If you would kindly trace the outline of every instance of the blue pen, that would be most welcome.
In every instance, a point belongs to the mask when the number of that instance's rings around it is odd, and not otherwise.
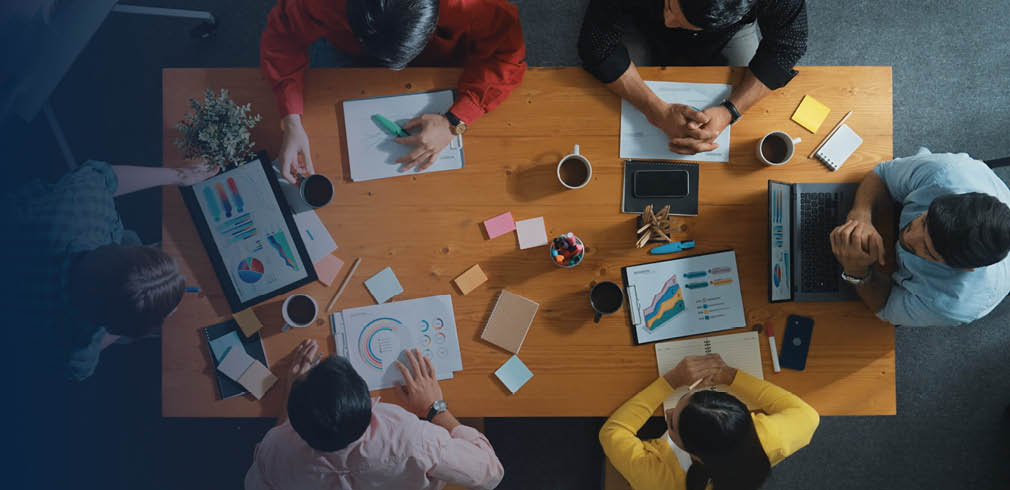
[[[692,239],[691,241],[682,241],[674,242],[652,248],[649,253],[654,255],[674,253],[695,247],[695,243]]]
[[[189,286],[185,287],[185,292],[188,293],[200,293],[201,291],[202,290],[198,287],[194,286]]]

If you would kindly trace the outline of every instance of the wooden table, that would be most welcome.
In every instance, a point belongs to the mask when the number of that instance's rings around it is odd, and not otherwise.
[[[461,417],[604,416],[658,376],[653,345],[633,346],[627,313],[623,310],[593,325],[587,292],[592,280],[620,281],[620,267],[655,260],[635,246],[634,215],[620,213],[622,163],[618,156],[620,100],[580,68],[530,68],[523,83],[504,104],[474,124],[465,137],[467,164],[463,170],[358,183],[349,182],[340,101],[347,99],[454,87],[459,69],[323,69],[307,73],[304,124],[310,136],[315,169],[336,181],[336,198],[319,213],[339,246],[336,254],[348,264],[357,256],[364,260],[335,309],[374,304],[361,281],[390,265],[406,290],[398,299],[452,294],[465,370],[441,384],[454,413]],[[801,67],[798,77],[751,108],[733,129],[730,163],[701,163],[700,216],[683,220],[688,229],[674,238],[697,240],[697,253],[735,248],[748,324],[772,320],[781,339],[785,316],[797,313],[815,318],[816,326],[806,371],[773,374],[765,340],[760,341],[766,378],[803,397],[824,415],[895,415],[894,328],[876,319],[861,303],[767,303],[766,180],[800,182],[857,181],[878,162],[892,158],[892,88],[890,67]],[[229,318],[228,306],[177,188],[164,189],[163,245],[204,293],[186,297],[163,331],[163,415],[177,417],[246,417],[275,415],[284,396],[274,387],[261,402],[245,396],[218,401],[209,352],[197,329]],[[271,91],[256,69],[166,69],[163,74],[164,166],[185,165],[173,143],[177,133],[172,127],[187,112],[187,98],[198,96],[205,87],[226,88],[239,103],[251,102],[264,119],[253,133],[257,145],[276,156],[280,145],[279,118]],[[504,288],[537,301],[541,306],[520,354],[535,376],[516,394],[511,396],[492,374],[511,354],[478,339],[498,291]],[[545,247],[520,251],[514,234],[487,241],[480,222],[506,210],[518,219],[544,216],[549,237],[573,230],[589,248],[584,263],[571,271],[550,264]],[[281,334],[280,300],[276,298],[254,308],[266,326],[263,333],[270,366],[278,375],[285,372],[287,355],[303,338],[316,338],[327,355],[334,350],[327,318],[312,327]],[[836,173],[805,156],[849,109],[855,110],[848,122],[865,140],[858,152]],[[782,167],[763,167],[753,154],[757,139],[775,128],[803,138],[792,161]],[[577,143],[594,165],[593,181],[581,190],[564,190],[555,177],[556,162]],[[645,79],[691,82],[732,83],[742,75],[740,68],[642,68]],[[788,119],[804,94],[811,94],[834,110],[815,136]],[[466,297],[455,291],[451,280],[477,262],[490,280]],[[316,283],[301,288],[325,306],[335,290]],[[397,400],[392,391],[382,391],[384,400]]]

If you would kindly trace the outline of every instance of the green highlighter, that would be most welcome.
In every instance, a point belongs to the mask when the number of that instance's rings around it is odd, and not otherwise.
[[[409,135],[398,125],[390,120],[379,114],[375,114],[371,117],[377,124],[390,133],[395,136],[402,137],[408,137]]]

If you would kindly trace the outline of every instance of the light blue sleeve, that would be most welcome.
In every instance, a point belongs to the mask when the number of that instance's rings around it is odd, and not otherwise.
[[[911,326],[956,326],[963,323],[938,313],[932,309],[932,303],[926,298],[913,294],[901,286],[892,284],[891,290],[884,308],[876,313],[877,317],[894,325]]]
[[[883,180],[895,202],[903,203],[911,192],[935,184],[947,174],[948,164],[940,160],[931,159],[929,153],[920,153],[919,155],[882,162],[875,167],[873,171]]]

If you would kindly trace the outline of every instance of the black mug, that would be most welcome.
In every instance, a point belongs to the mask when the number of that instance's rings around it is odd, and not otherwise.
[[[299,189],[300,194],[305,203],[314,208],[319,208],[324,206],[330,202],[334,194],[334,188],[332,183],[328,178],[321,174],[313,174],[304,178],[301,183]]]
[[[598,324],[603,314],[610,314],[619,310],[624,301],[624,295],[620,286],[613,282],[609,281],[603,281],[593,285],[590,292],[590,303],[595,312],[594,322]]]

